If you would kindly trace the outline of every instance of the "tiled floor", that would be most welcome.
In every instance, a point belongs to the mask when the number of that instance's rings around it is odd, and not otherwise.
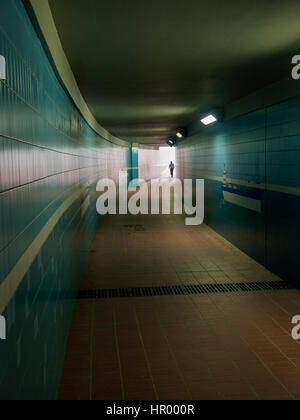
[[[249,292],[147,297],[118,298],[78,301],[69,338],[60,395],[60,399],[264,399],[300,399],[300,343],[291,338],[291,317],[300,314],[300,292],[295,290]],[[205,225],[197,227],[185,227],[181,216],[108,216],[100,227],[93,243],[85,276],[82,285],[83,290],[104,288],[135,287],[165,285],[250,282],[279,280],[278,278],[232,246]]]

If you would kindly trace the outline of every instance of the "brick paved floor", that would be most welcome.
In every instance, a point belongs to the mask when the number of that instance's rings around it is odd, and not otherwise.
[[[78,300],[69,337],[60,394],[60,399],[198,399],[300,399],[300,343],[291,338],[291,317],[300,313],[300,292],[296,290],[265,291],[100,299]],[[91,250],[87,268],[82,284],[82,290],[128,287],[272,281],[279,279],[226,241],[205,225],[194,227],[186,227],[181,216],[109,216],[104,220],[95,237]]]

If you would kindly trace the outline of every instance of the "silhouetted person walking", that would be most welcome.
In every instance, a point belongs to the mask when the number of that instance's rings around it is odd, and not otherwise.
[[[169,167],[171,176],[173,179],[174,173],[175,166],[173,162],[171,160]]]

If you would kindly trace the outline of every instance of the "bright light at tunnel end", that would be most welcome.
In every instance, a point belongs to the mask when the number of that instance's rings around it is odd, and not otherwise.
[[[201,121],[204,125],[208,125],[213,123],[217,121],[217,118],[211,114],[205,117],[206,118],[201,119]]]

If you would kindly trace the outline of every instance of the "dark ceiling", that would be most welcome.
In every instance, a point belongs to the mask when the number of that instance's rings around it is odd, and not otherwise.
[[[294,0],[146,0],[49,0],[61,41],[83,95],[98,122],[116,136],[131,141],[145,143],[163,143],[178,127],[187,125],[197,114],[218,106],[222,106],[263,86],[290,75],[292,55],[300,53],[300,0]]]

